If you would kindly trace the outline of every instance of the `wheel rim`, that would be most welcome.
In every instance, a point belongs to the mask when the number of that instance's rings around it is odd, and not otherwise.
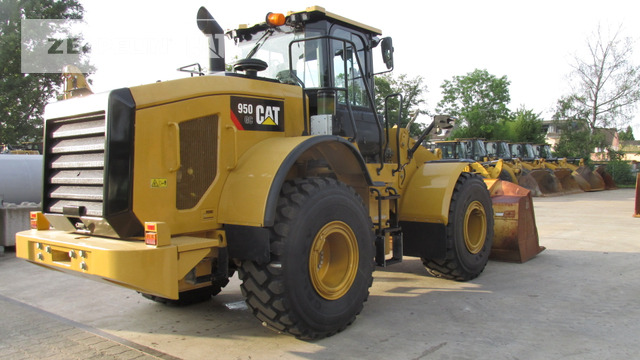
[[[346,223],[339,221],[334,221],[325,225],[317,234],[313,241],[309,258],[309,271],[312,284],[318,294],[328,300],[336,300],[346,294],[354,282],[357,272],[359,259],[357,238],[351,229]]]
[[[478,201],[473,201],[468,207],[466,212],[464,222],[464,239],[467,250],[472,254],[476,254],[480,252],[484,245],[486,237],[487,227],[486,214],[483,205]]]

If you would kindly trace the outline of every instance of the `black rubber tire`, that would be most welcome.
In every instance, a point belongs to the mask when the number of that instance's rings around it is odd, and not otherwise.
[[[459,281],[466,281],[474,279],[484,270],[490,255],[494,232],[493,228],[494,224],[492,202],[486,186],[480,175],[468,173],[462,173],[457,182],[451,198],[448,223],[446,228],[447,254],[445,259],[434,259],[422,258],[422,262],[429,273],[434,276]],[[480,203],[482,207],[475,211],[484,212],[486,229],[483,243],[478,242],[476,250],[470,252],[465,239],[465,215],[472,205],[477,207]]]
[[[275,223],[271,230],[271,261],[265,265],[250,261],[243,262],[239,270],[239,276],[242,281],[241,290],[252,313],[266,326],[279,332],[285,332],[306,340],[323,338],[341,331],[353,322],[367,300],[373,277],[374,237],[371,221],[360,197],[354,190],[343,183],[330,178],[307,178],[285,182],[278,201]],[[356,270],[353,274],[352,283],[343,287],[345,293],[334,299],[328,299],[317,289],[313,279],[314,273],[310,268],[310,263],[315,265],[311,250],[318,237],[323,238],[320,231],[333,224],[346,224],[352,232],[351,243],[357,246],[357,255],[349,259],[357,259]],[[327,267],[331,269],[333,256],[328,256]],[[318,268],[325,266],[320,262]]]

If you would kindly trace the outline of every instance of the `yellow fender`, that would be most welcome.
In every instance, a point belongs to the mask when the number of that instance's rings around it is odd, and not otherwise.
[[[469,163],[468,166],[470,170],[479,174],[483,177],[486,178],[494,178],[487,168],[486,169],[483,165],[478,162],[472,162],[474,163]]]
[[[219,222],[223,224],[259,227],[266,227],[274,225],[276,207],[282,185],[287,179],[306,176],[293,167],[301,160],[324,159],[340,180],[353,187],[364,199],[368,199],[368,187],[373,183],[366,167],[364,160],[355,146],[342,137],[327,135],[325,136],[283,137],[269,138],[260,142],[244,153],[237,165],[230,173],[225,183],[219,203]]]
[[[451,198],[457,181],[460,175],[469,164],[466,162],[429,162],[421,165],[411,179],[403,193],[400,203],[400,221],[425,222],[442,224],[446,226],[448,223],[448,216]]]

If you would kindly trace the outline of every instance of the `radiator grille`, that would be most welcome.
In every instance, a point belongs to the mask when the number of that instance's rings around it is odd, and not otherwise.
[[[84,207],[84,215],[100,217],[103,215],[104,177],[105,157],[105,135],[106,123],[104,111],[100,111],[73,117],[49,121],[47,128],[47,146],[48,164],[46,184],[48,190],[45,212],[62,214],[65,207]]]
[[[181,167],[177,174],[176,209],[190,209],[195,207],[215,178],[217,169],[216,159],[217,143],[217,127],[218,117],[213,115],[182,122],[180,125],[180,145]]]

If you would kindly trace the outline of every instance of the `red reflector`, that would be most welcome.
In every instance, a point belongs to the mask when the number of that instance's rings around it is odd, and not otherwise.
[[[30,212],[30,219],[35,220],[37,217],[37,213],[35,212]]]
[[[147,223],[146,226],[146,230],[149,231],[156,231],[156,224],[154,223]]]
[[[146,232],[148,233],[145,233],[145,244],[150,245],[157,245],[157,233],[150,232]]]

